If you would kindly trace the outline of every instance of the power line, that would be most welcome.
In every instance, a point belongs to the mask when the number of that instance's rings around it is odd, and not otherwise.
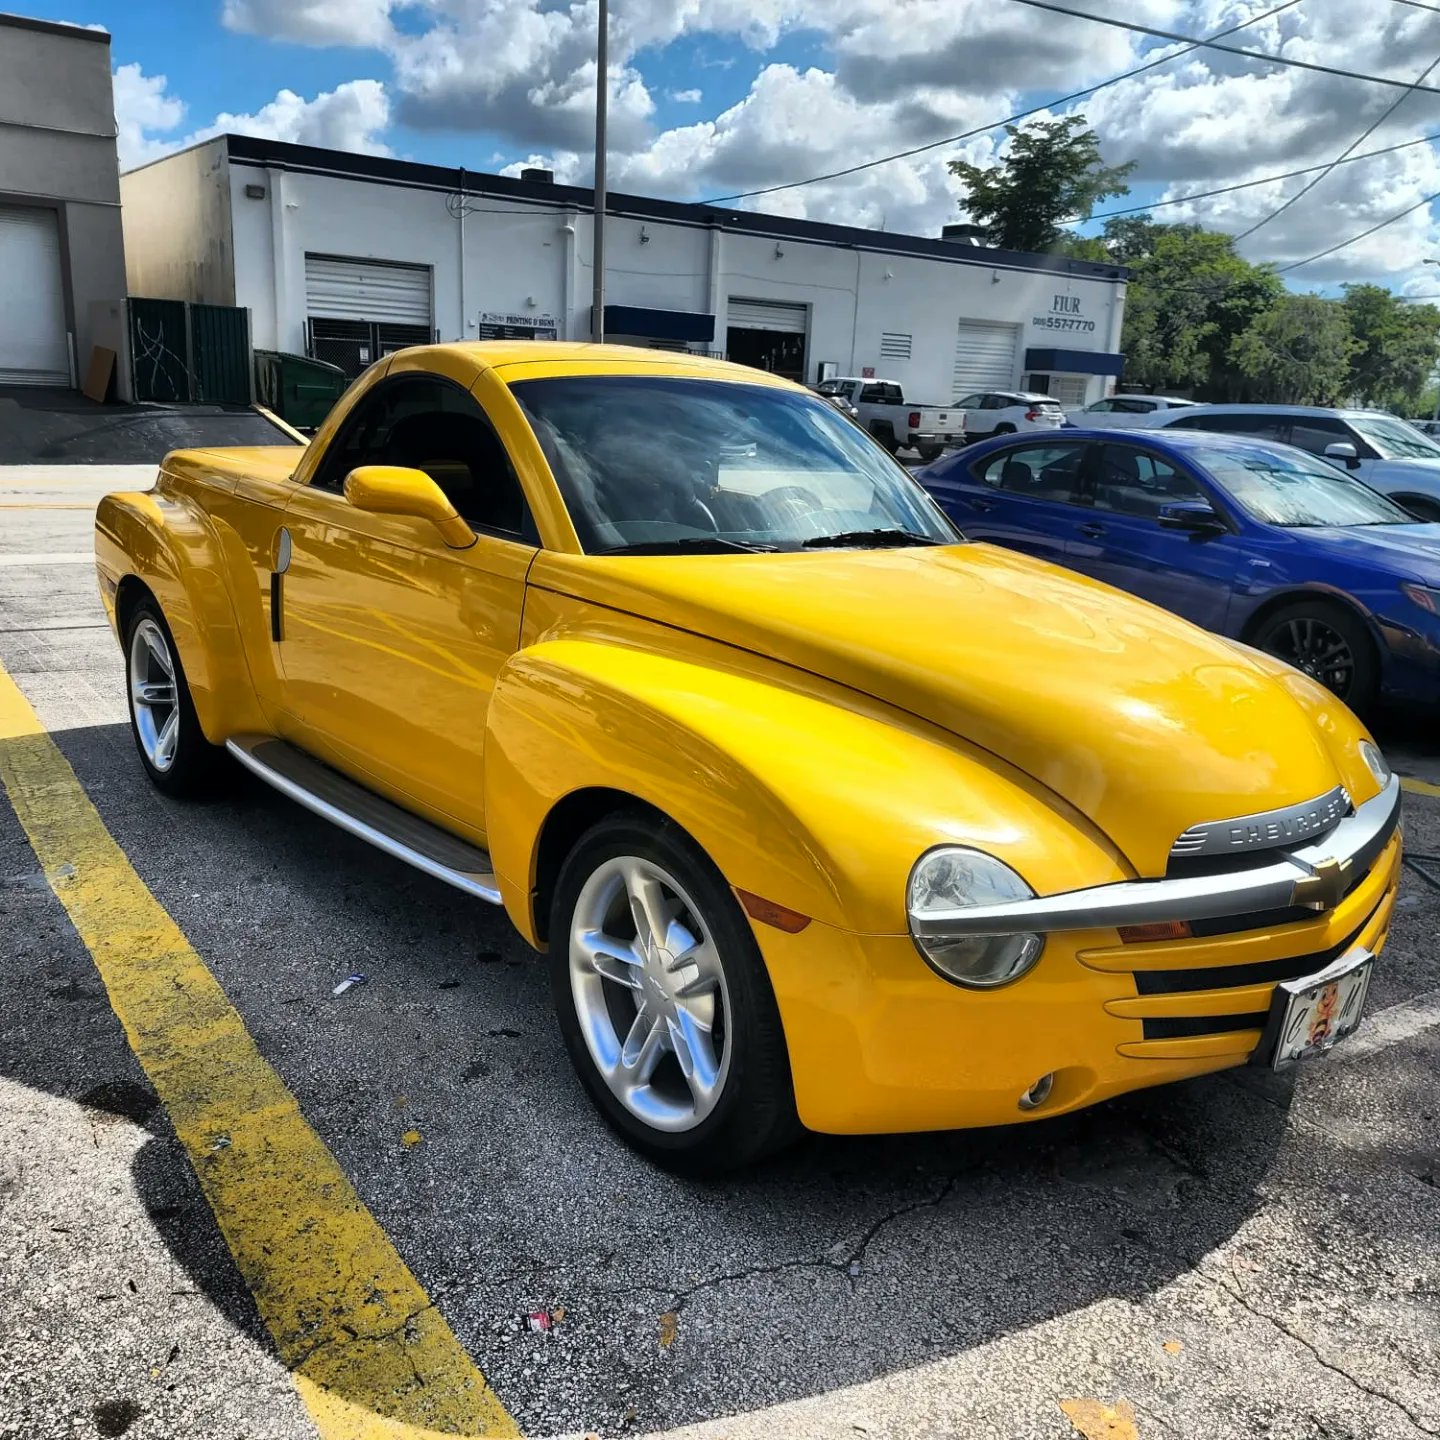
[[[1268,63],[1413,91],[1440,94],[1440,87],[1419,85],[1390,77],[1378,76],[1347,70],[1260,51],[1218,43],[1218,38],[1203,39],[1098,15],[1055,3],[1051,0],[1011,0],[1016,3],[1173,42],[1185,43],[1193,48],[1204,47]]]
[[[1363,142],[1367,139],[1419,88],[1422,83],[1440,63],[1440,54],[1437,55],[1406,91],[1396,97],[1392,104],[1333,161],[1294,195],[1282,202],[1277,208],[1235,237],[1236,243],[1249,237],[1284,213],[1318,185]]]
[[[701,204],[720,205],[842,178],[895,161],[974,138],[1041,112],[1068,104],[1170,62],[1194,50],[1230,35],[1294,7],[1301,0],[1283,0],[1283,3],[1218,32],[1207,40],[1196,40],[1187,44],[1186,48],[1154,59],[1095,84],[965,132],[838,170],[800,180],[712,198]]]
[[[1315,262],[1350,246],[1426,207],[1440,200],[1440,191],[1429,196],[1352,237],[1302,260],[1278,267],[1276,274],[1284,274]]]
[[[1088,217],[1072,216],[1063,223],[1075,223],[1084,219],[1099,220],[1147,212],[1154,209],[1178,205],[1223,195],[1246,189],[1299,177],[1332,168],[1336,165],[1354,163],[1440,140],[1440,132],[1358,154],[1349,155],[1336,162],[1311,166],[1245,181],[1210,190],[1158,200],[1145,204],[1094,213]]]

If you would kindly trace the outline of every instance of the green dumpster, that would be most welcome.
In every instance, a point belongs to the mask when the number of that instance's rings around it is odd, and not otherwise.
[[[291,425],[301,430],[313,430],[320,426],[350,382],[344,371],[330,363],[291,353],[255,350],[256,399]]]

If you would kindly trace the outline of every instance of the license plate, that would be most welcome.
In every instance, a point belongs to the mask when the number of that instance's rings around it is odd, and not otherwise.
[[[1277,1071],[1286,1069],[1302,1060],[1323,1054],[1359,1028],[1367,995],[1375,956],[1358,946],[1318,973],[1276,985],[1266,1028],[1256,1052],[1257,1061]]]

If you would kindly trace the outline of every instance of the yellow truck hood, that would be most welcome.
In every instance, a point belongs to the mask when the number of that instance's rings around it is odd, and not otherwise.
[[[1009,761],[1093,819],[1144,877],[1163,875],[1172,842],[1190,826],[1317,798],[1341,781],[1318,726],[1280,679],[1227,642],[1142,601],[1056,567],[985,544],[941,548],[711,556],[582,557],[543,553],[530,573],[531,583],[778,659],[914,714]]]

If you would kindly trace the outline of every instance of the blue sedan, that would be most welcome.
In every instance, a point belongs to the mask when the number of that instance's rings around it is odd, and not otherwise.
[[[1128,432],[1070,429],[1049,435],[1017,434],[971,446],[917,472],[918,477],[965,534],[1056,562],[1154,602],[1204,627],[1262,648],[1322,681],[1358,711],[1381,695],[1422,703],[1440,701],[1440,523],[1424,523],[1336,466],[1289,446],[1202,432]]]

